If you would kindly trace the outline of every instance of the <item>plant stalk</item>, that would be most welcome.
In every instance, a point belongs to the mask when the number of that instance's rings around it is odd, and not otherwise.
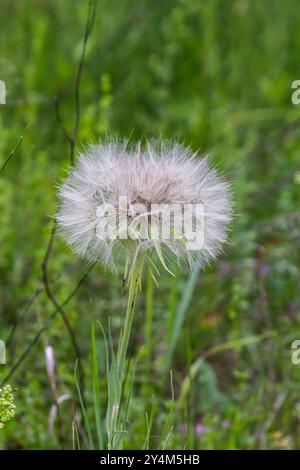
[[[121,332],[118,348],[116,356],[113,354],[111,367],[109,372],[108,383],[108,396],[109,396],[106,422],[108,438],[108,449],[119,449],[122,444],[122,437],[124,432],[125,424],[127,420],[128,402],[124,404],[124,408],[121,409],[124,393],[124,386],[126,378],[126,359],[128,347],[132,326],[134,314],[134,310],[137,296],[141,286],[141,279],[144,261],[144,256],[136,255],[128,276],[128,285],[129,289],[127,307],[124,326]]]
[[[129,341],[132,325],[134,314],[134,310],[137,297],[140,287],[144,260],[144,256],[136,256],[129,274],[128,284],[129,288],[127,308],[124,326],[121,334],[118,348],[117,357],[117,364],[119,375],[120,382],[122,385],[124,378],[124,374],[126,361],[126,357]]]

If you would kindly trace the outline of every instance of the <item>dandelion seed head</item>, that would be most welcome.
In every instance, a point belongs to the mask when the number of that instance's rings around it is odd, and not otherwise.
[[[114,270],[127,258],[132,261],[137,252],[146,253],[150,256],[159,254],[160,261],[167,265],[171,259],[181,262],[187,262],[190,268],[197,266],[203,267],[217,256],[227,238],[228,224],[231,220],[232,208],[229,184],[223,180],[210,165],[207,157],[201,158],[197,154],[177,143],[149,142],[143,149],[140,144],[130,147],[126,141],[111,141],[89,146],[79,157],[78,163],[71,171],[69,176],[59,189],[59,208],[57,214],[57,222],[64,234],[68,245],[77,253],[90,261],[98,261]],[[202,222],[197,224],[199,217],[191,208],[192,226],[196,229],[199,225],[203,233],[203,243],[200,249],[188,249],[185,238],[176,236],[182,227],[182,218],[173,213],[167,225],[172,237],[164,238],[159,234],[154,235],[159,228],[162,218],[173,204],[180,208],[193,207],[197,204],[203,207]],[[98,230],[106,224],[107,228],[116,227],[114,238],[100,237]],[[114,216],[104,211],[107,206],[115,208]]]

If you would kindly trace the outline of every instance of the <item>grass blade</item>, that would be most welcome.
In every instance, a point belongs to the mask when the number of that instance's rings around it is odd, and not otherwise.
[[[93,394],[93,400],[95,417],[98,446],[100,450],[103,449],[103,438],[102,419],[101,406],[100,395],[99,372],[97,357],[97,353],[95,335],[95,328],[94,319],[92,319],[91,328],[91,342],[92,364],[92,372]]]

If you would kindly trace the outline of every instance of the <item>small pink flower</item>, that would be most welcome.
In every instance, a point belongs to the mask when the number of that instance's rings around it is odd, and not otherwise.
[[[207,430],[207,427],[202,423],[197,423],[195,427],[196,433],[199,436],[203,435]]]

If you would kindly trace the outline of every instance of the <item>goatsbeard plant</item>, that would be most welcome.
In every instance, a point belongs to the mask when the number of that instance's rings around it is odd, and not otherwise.
[[[217,256],[227,238],[227,230],[231,215],[231,199],[229,185],[211,167],[207,158],[201,158],[190,150],[176,143],[150,142],[143,149],[140,144],[130,148],[126,142],[111,141],[106,143],[88,147],[59,190],[60,205],[57,215],[57,221],[65,236],[67,242],[75,252],[90,261],[98,261],[114,271],[119,271],[120,267],[124,267],[124,275],[128,288],[127,310],[116,357],[116,370],[120,387],[114,402],[107,417],[107,425],[110,447],[115,447],[113,434],[117,432],[119,408],[125,373],[126,357],[137,295],[141,287],[142,271],[147,263],[155,281],[160,266],[170,272],[174,261],[191,268],[204,266]]]

